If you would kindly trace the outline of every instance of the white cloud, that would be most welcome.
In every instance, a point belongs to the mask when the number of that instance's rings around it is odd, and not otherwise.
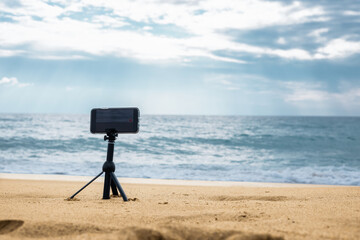
[[[291,49],[285,50],[279,49],[275,50],[271,49],[266,49],[268,50],[264,51],[265,54],[274,55],[282,58],[289,59],[307,60],[311,60],[313,58],[310,53],[302,49]]]
[[[221,74],[212,74],[207,76],[206,76],[204,80],[204,83],[213,85],[213,86],[228,90],[238,90],[240,89],[240,85],[239,84],[234,82],[234,77],[233,75]]]
[[[152,30],[154,28],[150,26],[145,26],[144,25],[143,30],[149,31],[147,30]]]
[[[245,61],[232,58],[217,56],[212,54],[208,54],[208,57],[211,59],[227,62],[237,63],[240,64],[244,64],[248,62]]]
[[[101,56],[107,55],[134,58],[143,61],[160,61],[167,62],[171,61],[188,62],[195,57],[207,58],[222,61],[237,63],[247,63],[241,59],[217,55],[213,52],[224,51],[235,53],[245,53],[257,56],[269,55],[287,59],[309,60],[342,57],[359,52],[356,44],[347,41],[349,46],[339,47],[335,40],[312,54],[305,50],[299,48],[287,49],[275,49],[250,45],[237,42],[221,31],[227,29],[247,30],[275,26],[281,26],[299,24],[314,21],[324,21],[325,11],[320,7],[308,7],[299,2],[288,4],[256,0],[235,1],[227,0],[221,1],[211,0],[188,3],[178,3],[151,1],[84,0],[79,2],[57,1],[66,7],[52,6],[41,0],[23,0],[22,7],[11,8],[0,2],[0,9],[13,15],[14,22],[0,22],[0,32],[6,32],[0,36],[0,56],[7,56],[22,55],[46,59],[77,59],[86,58],[90,55]],[[184,29],[188,37],[175,37],[165,32],[156,34],[146,30],[156,29],[157,25],[171,24],[174,28]],[[97,13],[82,20],[70,19],[71,13],[80,12],[89,7],[113,11],[111,15],[101,10]],[[136,25],[126,29],[121,27],[132,25],[124,19],[128,19],[147,25],[140,28]],[[279,38],[277,43],[282,44],[286,43],[285,38]],[[9,50],[26,45],[27,49],[19,50]],[[337,53],[330,49],[335,44],[337,48]],[[322,31],[313,33],[314,37],[321,35]],[[39,17],[42,21],[34,20],[33,16]],[[349,48],[356,46],[355,51]],[[201,14],[193,14],[199,10]]]
[[[287,43],[288,42],[284,39],[286,38],[281,37],[279,38],[278,38],[276,42],[277,42],[277,43],[282,45]]]
[[[181,3],[173,4],[168,2],[148,1],[129,1],[122,2],[103,0],[98,0],[96,4],[112,9],[118,14],[122,16],[127,16],[136,21],[146,22],[151,21],[162,24],[174,24],[195,34],[200,35],[215,33],[217,30],[221,30],[229,28],[234,29],[256,29],[268,26],[281,25],[289,25],[299,23],[307,22],[324,15],[324,10],[319,7],[306,8],[299,1],[289,5],[274,2],[255,0],[248,0],[238,1],[226,0],[222,1],[214,0],[203,1],[188,3]],[[199,10],[204,12],[201,14],[193,14]],[[94,1],[87,1],[87,3],[94,3]]]
[[[93,18],[91,22],[100,24],[100,27],[106,27],[117,28],[121,28],[121,27],[129,25],[129,23],[123,21],[121,18],[113,17],[105,15],[99,15],[94,17]]]
[[[20,87],[24,87],[32,85],[31,83],[20,83],[16,77],[3,77],[0,81],[0,85],[7,85]]]
[[[85,56],[79,55],[69,55],[71,54],[65,55],[60,55],[58,54],[50,55],[46,53],[37,53],[39,54],[33,57],[37,59],[50,60],[67,60],[71,59],[72,60],[77,59],[81,60],[82,59],[88,59],[90,58]]]
[[[233,83],[228,79],[230,79],[234,77],[233,75],[219,74],[213,75],[215,74],[207,76],[204,80],[205,83],[212,83],[224,85],[230,85]]]
[[[305,103],[304,107],[305,106],[310,107],[309,103],[314,104],[319,104],[330,107],[335,104],[339,104],[344,108],[354,109],[360,106],[360,89],[359,87],[344,89],[339,92],[331,92],[324,90],[324,86],[319,83],[290,82],[283,83],[283,85],[286,89],[290,90],[290,93],[285,93],[284,98],[285,101],[296,105],[301,105]]]
[[[21,50],[8,49],[10,50],[6,49],[0,49],[0,57],[9,57],[23,54],[25,52]]]
[[[287,82],[283,85],[291,91],[291,93],[286,95],[285,97],[285,101],[288,102],[310,101],[315,101],[315,102],[328,100],[329,96],[329,94],[321,89],[320,91],[321,85],[317,83],[316,84],[312,84],[300,82]]]
[[[34,16],[46,19],[53,19],[53,18],[58,16],[65,12],[66,11],[62,8],[58,6],[53,6],[48,4],[44,1],[38,0],[20,0],[19,2],[19,6],[13,7],[8,6],[4,1],[0,1],[0,8],[3,12],[7,12],[10,13],[15,16],[14,20],[18,20],[18,18],[16,17],[27,16],[29,17]]]
[[[360,42],[349,41],[345,38],[340,38],[329,41],[325,46],[318,49],[317,48],[317,52],[314,57],[317,59],[328,59],[343,58],[356,54],[360,53]]]
[[[13,77],[7,78],[9,77],[4,77],[0,80],[0,84],[3,84],[16,85],[18,82],[17,78]]]
[[[209,74],[204,77],[203,82],[210,85],[224,89],[229,90],[243,90],[241,91],[253,94],[263,94],[269,89],[269,85],[271,86],[277,83],[268,79],[258,75],[246,74],[235,74],[237,75],[229,74]]]
[[[344,11],[343,14],[347,16],[360,16],[360,11]]]
[[[319,28],[321,29],[317,29],[309,33],[308,36],[315,38],[315,41],[318,42],[325,42],[327,39],[321,35],[324,33],[326,33],[330,30],[327,28]]]

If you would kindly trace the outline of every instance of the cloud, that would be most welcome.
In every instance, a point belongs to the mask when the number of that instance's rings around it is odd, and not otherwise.
[[[129,25],[129,23],[123,21],[121,18],[113,17],[105,15],[98,15],[92,18],[92,22],[95,23],[100,24],[101,27],[120,28]]]
[[[330,86],[328,82],[324,81],[322,82],[302,80],[294,81],[283,81],[264,77],[259,75],[245,74],[236,75],[228,74],[210,74],[205,77],[203,81],[208,87],[212,87],[218,90],[236,90],[235,94],[240,98],[243,97],[251,102],[255,102],[258,104],[269,104],[273,107],[279,107],[290,108],[294,112],[298,114],[311,115],[330,115],[337,114],[354,115],[359,114],[360,104],[360,88],[358,84],[354,86],[354,82],[350,81],[339,81],[336,86]],[[275,101],[278,105],[272,105]],[[224,94],[231,94],[230,92]]]
[[[281,37],[279,38],[278,38],[276,42],[277,42],[277,43],[282,45],[287,43],[285,39],[286,38]]]
[[[344,58],[352,55],[357,54],[360,52],[360,42],[350,41],[347,40],[347,38],[340,38],[329,41],[324,47],[320,47],[317,51],[317,52],[314,57],[317,59],[329,59]]]
[[[319,28],[321,29],[317,29],[312,31],[307,35],[314,38],[316,42],[325,42],[327,39],[321,35],[324,33],[326,33],[330,30],[327,28]]]
[[[35,0],[30,2],[23,0],[20,7],[12,7],[0,2],[0,7],[14,21],[10,22],[0,22],[0,32],[7,32],[0,36],[0,56],[6,57],[19,55],[45,59],[80,59],[99,56],[110,56],[131,58],[151,62],[156,61],[167,62],[171,61],[188,62],[192,59],[203,58],[235,63],[247,63],[243,59],[218,55],[219,50],[229,52],[233,55],[245,53],[256,57],[271,56],[287,59],[307,60],[330,59],[346,57],[360,52],[357,43],[347,41],[338,43],[339,39],[334,39],[313,52],[299,47],[295,47],[288,49],[279,49],[263,46],[256,46],[243,43],[227,34],[226,30],[246,31],[271,27],[291,26],[311,22],[324,22],[329,20],[327,12],[320,6],[311,6],[296,2],[288,4],[277,2],[256,0],[234,1],[226,0],[222,1],[212,0],[195,2],[137,1],[84,0],[76,3],[69,1],[57,1],[50,5],[47,1]],[[315,41],[325,42],[321,36],[325,28],[312,31],[309,36],[315,37]],[[176,36],[170,32],[164,31],[163,26],[183,33]],[[276,41],[281,45],[286,43],[285,38],[281,37]],[[335,46],[337,51],[330,49]]]
[[[26,87],[32,85],[31,83],[20,83],[16,77],[3,77],[0,81],[0,85],[7,85],[21,87]]]
[[[143,30],[149,31],[147,30],[152,30],[154,28],[150,26],[145,26],[144,25]]]
[[[33,57],[37,59],[50,60],[67,60],[72,59],[70,60],[79,59],[79,60],[86,59],[90,59],[89,57],[80,55],[73,55],[67,54],[63,55],[57,54],[54,53],[53,55],[46,53],[37,53],[39,54]]]
[[[344,11],[343,14],[347,16],[360,16],[360,11],[347,10],[349,11]]]
[[[210,84],[214,86],[229,90],[235,90],[239,89],[239,88],[238,84],[234,83],[233,80],[234,76],[233,75],[221,74],[213,74],[205,77],[204,82],[206,84]]]
[[[25,52],[22,50],[6,49],[0,49],[0,57],[10,57],[22,54]]]
[[[227,90],[241,90],[248,93],[255,94],[261,94],[267,92],[270,86],[276,84],[276,82],[263,77],[258,75],[246,74],[235,74],[237,75],[229,74],[209,74],[204,77],[203,82],[206,84]]]
[[[286,82],[282,84],[284,84],[285,88],[289,89],[290,93],[285,96],[285,101],[288,102],[312,101],[318,102],[319,101],[324,101],[329,99],[330,95],[326,92],[320,89],[322,85],[318,83],[312,83],[312,84],[301,82]]]
[[[309,107],[308,103],[326,105],[330,107],[335,104],[341,105],[343,107],[349,109],[354,109],[360,107],[360,87],[357,87],[348,89],[344,89],[338,92],[330,92],[325,90],[323,84],[319,83],[290,82],[283,83],[283,85],[286,89],[290,90],[290,93],[285,93],[284,98],[285,102],[291,103],[297,105],[303,105]]]
[[[307,8],[297,1],[291,4],[283,4],[278,2],[274,2],[254,0],[234,1],[228,0],[222,1],[212,0],[189,3],[184,2],[181,4],[172,4],[167,2],[149,1],[132,1],[119,4],[113,1],[99,1],[104,6],[114,9],[114,12],[120,15],[125,15],[134,20],[143,22],[150,21],[161,24],[173,24],[182,28],[196,35],[202,35],[213,34],[219,30],[228,29],[238,29],[242,30],[257,29],[270,26],[283,25],[289,25],[307,22],[317,20],[324,15],[324,10],[320,7],[311,7]],[[196,12],[201,12],[201,14],[193,14]]]

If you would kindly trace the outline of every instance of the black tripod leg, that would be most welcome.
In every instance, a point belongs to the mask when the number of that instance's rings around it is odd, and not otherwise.
[[[84,186],[69,198],[70,199],[72,199],[85,188],[94,181],[100,176],[101,176],[103,172],[102,172],[99,174]]]
[[[112,180],[111,181],[111,186],[112,194],[115,196],[119,196],[115,182]]]
[[[105,172],[104,186],[103,193],[103,199],[110,199],[110,189],[111,181],[111,177],[110,173],[112,172]]]
[[[119,182],[117,178],[113,172],[110,172],[112,180],[116,185],[119,190],[122,197],[124,201],[128,201],[127,197]]]

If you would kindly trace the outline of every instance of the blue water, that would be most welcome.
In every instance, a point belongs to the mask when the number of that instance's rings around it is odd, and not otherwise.
[[[218,116],[174,116],[146,115],[141,117],[140,133],[134,134],[120,135],[115,144],[114,160],[116,164],[116,176],[123,177],[239,181],[355,185],[360,186],[360,117],[282,117]],[[86,175],[90,176],[98,174],[106,157],[107,142],[103,142],[103,135],[94,135],[89,132],[89,115],[8,114],[0,114],[0,173],[20,173]]]

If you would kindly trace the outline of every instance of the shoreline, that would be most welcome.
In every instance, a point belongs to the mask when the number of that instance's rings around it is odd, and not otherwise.
[[[187,186],[209,186],[230,187],[234,186],[245,187],[274,187],[278,188],[295,187],[310,187],[308,188],[315,187],[358,187],[360,186],[344,185],[331,185],[292,183],[283,183],[261,182],[249,182],[227,181],[218,181],[196,180],[169,179],[162,179],[140,178],[124,178],[118,177],[120,183],[139,184],[162,185]],[[81,176],[67,175],[45,174],[26,174],[4,173],[0,173],[0,179],[27,180],[37,180],[60,181],[83,182],[88,182],[94,178],[93,176]],[[93,182],[103,182],[103,175]]]

